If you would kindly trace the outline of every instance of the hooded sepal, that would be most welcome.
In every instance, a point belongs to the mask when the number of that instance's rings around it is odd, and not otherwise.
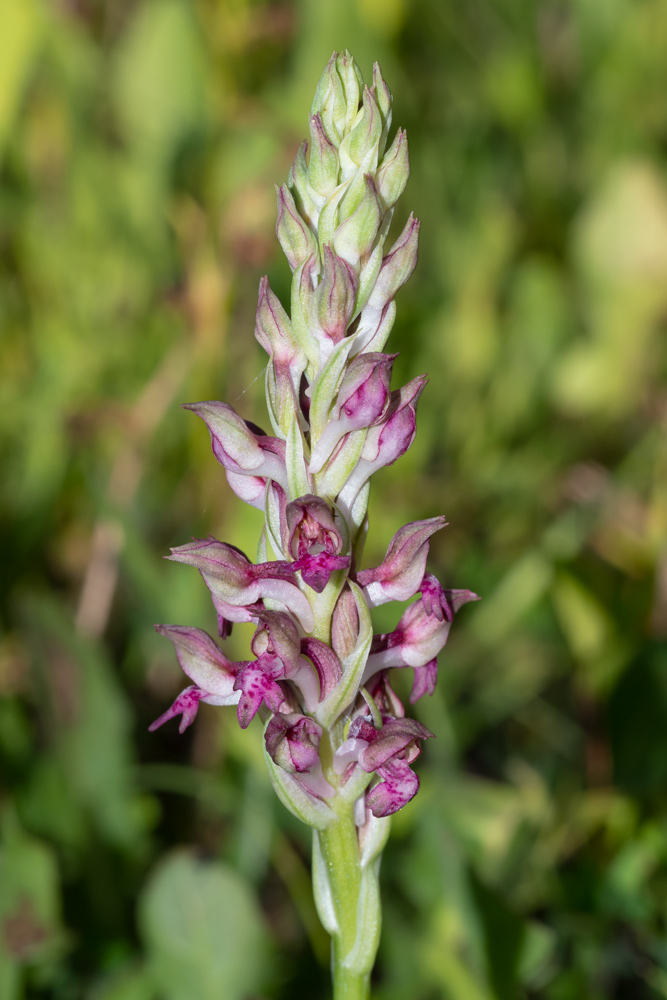
[[[247,607],[265,599],[280,602],[297,616],[306,632],[311,630],[313,624],[311,606],[294,581],[294,565],[280,560],[253,565],[240,550],[211,538],[194,541],[172,549],[170,559],[193,566],[199,570],[212,595],[214,602],[218,599],[228,606]]]
[[[264,485],[260,487],[249,483],[243,499],[249,502],[248,497],[252,498],[253,505],[257,506],[267,480],[271,479],[287,490],[287,472],[285,462],[285,442],[254,429],[227,404],[215,401],[184,404],[184,408],[192,411],[205,422],[209,431],[213,453],[228,474],[228,479],[233,490],[238,482],[237,477],[249,477]]]
[[[174,646],[180,665],[184,672],[194,683],[179,694],[172,706],[148,728],[153,731],[172,718],[181,715],[179,730],[181,734],[194,721],[200,701],[218,705],[236,705],[240,697],[234,687],[240,664],[230,662],[211,637],[200,629],[171,625],[155,625],[156,631],[170,639]]]
[[[375,282],[361,311],[357,330],[355,334],[355,352],[367,350],[382,350],[393,322],[393,311],[387,316],[387,309],[399,289],[410,277],[417,263],[420,222],[411,214],[403,230],[389,252],[384,256]]]
[[[286,510],[287,546],[295,561],[294,568],[300,570],[303,581],[318,593],[322,592],[328,583],[331,573],[346,568],[350,561],[349,556],[342,556],[343,539],[330,507],[323,499],[312,494],[308,494],[288,504]]]
[[[360,571],[356,575],[356,580],[363,589],[366,599],[371,607],[377,607],[390,601],[407,601],[419,590],[425,579],[425,569],[429,548],[429,540],[432,535],[443,528],[447,523],[443,515],[422,521],[413,522],[400,529],[395,535],[388,548],[383,562],[377,567]],[[440,607],[440,598],[437,594],[434,600],[434,606]]]

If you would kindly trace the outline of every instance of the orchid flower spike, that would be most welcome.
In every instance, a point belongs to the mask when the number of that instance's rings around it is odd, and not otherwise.
[[[206,424],[212,448],[236,496],[265,514],[256,563],[235,546],[211,537],[180,544],[167,558],[198,570],[211,594],[220,636],[226,639],[235,621],[255,624],[251,660],[232,663],[215,640],[199,629],[167,624],[155,628],[171,641],[189,684],[150,729],[180,716],[180,732],[194,722],[200,703],[234,707],[243,730],[257,717],[264,727],[265,759],[274,788],[284,805],[314,830],[313,877],[318,912],[333,941],[335,996],[365,998],[379,936],[378,860],[388,833],[389,817],[413,799],[420,786],[414,766],[424,741],[434,734],[410,717],[391,686],[391,671],[410,668],[414,674],[411,703],[435,690],[438,656],[447,640],[456,610],[477,596],[466,590],[446,590],[427,569],[430,541],[447,523],[441,514],[398,528],[379,566],[360,568],[371,478],[410,449],[416,433],[418,402],[428,380],[422,374],[392,391],[392,368],[397,355],[384,352],[396,312],[395,298],[417,263],[419,222],[411,215],[394,243],[387,241],[395,205],[409,178],[408,136],[400,128],[391,140],[392,97],[376,63],[369,87],[349,53],[334,53],[318,82],[308,125],[310,140],[299,148],[286,183],[277,189],[277,235],[292,274],[291,316],[263,277],[260,282],[254,335],[267,354],[266,395],[269,435],[221,401],[186,404]],[[387,602],[412,600],[392,632],[374,635],[370,611]]]

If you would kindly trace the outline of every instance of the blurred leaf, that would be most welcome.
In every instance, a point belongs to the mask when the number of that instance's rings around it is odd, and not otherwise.
[[[2,820],[0,847],[0,983],[6,991],[1,994],[9,1000],[20,995],[17,989],[21,968],[39,963],[52,958],[62,949],[64,942],[60,909],[60,889],[57,865],[52,851],[41,842],[23,833],[11,811],[5,810]]]
[[[655,752],[655,747],[661,747],[667,727],[667,656],[664,651],[655,651],[652,655],[639,658],[623,674],[610,697],[608,709],[608,723],[613,757],[615,782],[630,793],[642,796],[662,789],[667,778],[667,755]]]
[[[516,996],[519,962],[525,934],[523,922],[504,905],[501,897],[473,875],[472,880],[473,891],[477,902],[486,941],[486,952],[489,980],[495,996],[500,1000],[513,1000]]]
[[[205,81],[206,77],[205,54],[193,8],[180,0],[149,0],[137,6],[121,45],[117,49],[112,93],[118,115],[129,141],[137,151],[163,168],[180,143],[204,124],[207,116]]]
[[[139,913],[141,932],[147,947],[151,971],[162,995],[169,1000],[221,1000],[238,1000],[266,984],[268,975],[268,956],[266,936],[250,887],[238,874],[220,862],[202,862],[185,852],[168,856],[153,874],[140,900]]]
[[[139,845],[143,822],[140,803],[131,784],[130,767],[132,756],[129,741],[130,718],[127,704],[103,650],[94,643],[76,634],[65,611],[56,601],[49,599],[34,599],[27,603],[25,612],[31,623],[31,637],[36,650],[43,701],[42,708],[50,717],[53,741],[66,782],[71,784],[77,798],[90,812],[106,837],[117,844],[136,849]]]
[[[0,0],[0,23],[2,27],[0,34],[0,153],[3,148],[19,104],[25,83],[44,31],[44,18],[40,0],[21,0],[20,4],[11,0]]]

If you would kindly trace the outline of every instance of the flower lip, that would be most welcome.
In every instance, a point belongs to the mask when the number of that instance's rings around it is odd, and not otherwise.
[[[322,592],[327,584],[332,573],[346,568],[350,562],[350,557],[340,555],[343,544],[343,539],[330,507],[323,499],[312,494],[308,494],[286,505],[285,522],[289,551],[296,561],[292,564],[293,569],[300,570],[304,582],[318,593]]]

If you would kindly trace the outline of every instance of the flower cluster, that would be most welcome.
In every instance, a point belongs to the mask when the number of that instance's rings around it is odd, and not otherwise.
[[[455,611],[476,595],[464,590],[446,591],[426,569],[430,537],[446,525],[443,516],[407,524],[395,534],[379,567],[360,569],[371,475],[403,456],[415,436],[417,403],[427,380],[421,375],[397,390],[389,387],[396,354],[382,353],[395,318],[395,294],[414,271],[420,223],[411,216],[392,247],[384,246],[395,206],[410,172],[406,134],[400,128],[387,149],[392,98],[376,63],[372,87],[364,87],[358,68],[348,53],[334,54],[318,83],[310,120],[310,143],[300,147],[286,183],[278,191],[277,234],[293,274],[290,318],[264,277],[260,284],[255,335],[268,354],[266,395],[272,434],[267,434],[222,402],[204,402],[187,406],[207,424],[214,454],[237,496],[266,513],[255,564],[238,548],[210,537],[173,548],[170,559],[198,568],[211,594],[222,639],[237,621],[256,625],[250,661],[231,662],[211,636],[196,628],[160,624],[156,629],[172,641],[182,669],[192,682],[151,728],[179,715],[181,732],[194,720],[200,702],[236,706],[239,724],[245,729],[257,713],[265,722],[264,738],[270,775],[283,802],[313,827],[323,829],[331,817],[330,803],[337,795],[354,802],[358,825],[396,812],[417,793],[419,781],[411,767],[429,730],[405,716],[405,708],[390,685],[390,669],[413,668],[412,702],[434,691],[438,654],[446,642]],[[386,602],[413,600],[391,633],[373,635],[370,610]]]

